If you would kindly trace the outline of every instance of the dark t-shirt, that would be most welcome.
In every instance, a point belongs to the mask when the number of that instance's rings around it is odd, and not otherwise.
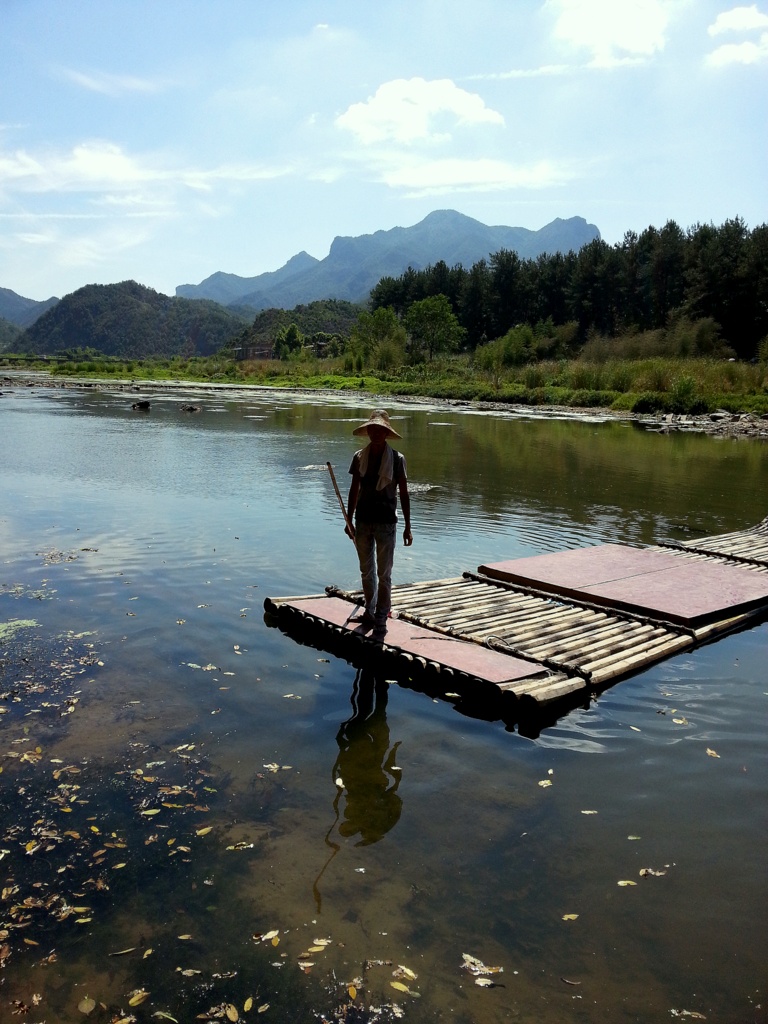
[[[360,477],[360,489],[355,510],[355,520],[359,522],[376,523],[397,523],[397,494],[401,479],[407,478],[405,458],[402,454],[393,449],[393,481],[384,488],[377,490],[381,457],[369,456],[366,475]],[[353,474],[359,471],[361,451],[357,451],[353,457],[349,472]]]

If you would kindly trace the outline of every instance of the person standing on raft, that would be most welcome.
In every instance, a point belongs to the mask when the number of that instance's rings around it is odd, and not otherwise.
[[[354,436],[368,436],[369,444],[353,456],[349,471],[352,477],[347,504],[347,518],[352,527],[345,527],[345,531],[355,542],[358,554],[365,605],[365,610],[359,620],[367,627],[384,630],[391,610],[391,578],[396,542],[397,518],[397,498],[399,494],[404,522],[403,540],[406,547],[413,543],[410,519],[410,497],[408,491],[405,457],[388,445],[388,439],[402,437],[391,426],[388,413],[381,408],[371,412],[368,420],[352,431]]]

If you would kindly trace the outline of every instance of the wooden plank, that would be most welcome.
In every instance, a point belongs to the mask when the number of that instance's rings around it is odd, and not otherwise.
[[[490,683],[496,683],[534,675],[536,671],[545,672],[544,667],[501,653],[471,642],[447,637],[425,627],[415,625],[403,619],[390,619],[383,642],[389,646],[449,668],[463,672]],[[380,641],[373,637],[371,630],[350,621],[350,609],[354,614],[355,608],[340,597],[322,597],[289,603],[292,609],[336,627],[340,627],[350,635]]]
[[[642,612],[677,623],[698,624],[732,610],[745,609],[751,605],[768,604],[768,579],[743,566],[729,565],[707,561],[697,564],[681,559],[670,551],[655,549],[634,549],[608,543],[600,546],[480,566],[479,571],[494,577],[572,596],[580,596],[594,602],[615,608]]]

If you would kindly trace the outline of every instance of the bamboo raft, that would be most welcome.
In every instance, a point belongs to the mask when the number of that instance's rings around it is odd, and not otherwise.
[[[377,637],[350,620],[362,600],[362,593],[327,586],[325,594],[293,598],[267,598],[264,604],[270,620],[295,638],[338,653],[359,664],[367,661],[406,683],[450,700],[484,706],[492,715],[512,722],[549,706],[584,703],[608,685],[671,656],[768,617],[768,518],[755,528],[683,544],[662,544],[645,548],[606,545],[488,565],[457,577],[393,586],[393,607],[397,612],[384,637]]]

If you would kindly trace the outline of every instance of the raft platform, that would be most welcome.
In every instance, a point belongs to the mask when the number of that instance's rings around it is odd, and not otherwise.
[[[382,634],[360,624],[362,593],[327,586],[325,594],[265,599],[266,620],[299,641],[395,677],[397,681],[448,700],[466,713],[514,722],[546,708],[552,721],[568,706],[583,704],[609,685],[673,655],[768,618],[768,517],[752,529],[679,544],[661,544],[644,548],[608,544],[482,565],[457,577],[393,586],[393,615]]]

